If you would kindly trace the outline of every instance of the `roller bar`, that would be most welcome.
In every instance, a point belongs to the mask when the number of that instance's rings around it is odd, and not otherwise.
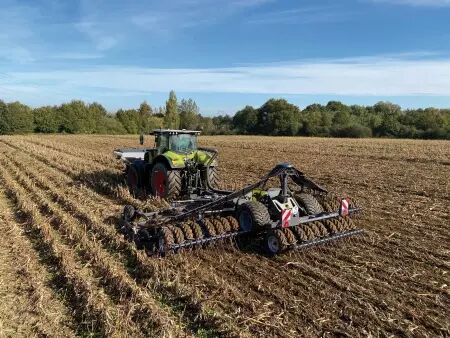
[[[240,235],[247,233],[248,232],[242,231],[237,231],[239,232],[228,233],[209,237],[195,240],[189,240],[182,242],[184,243],[174,244],[171,245],[166,249],[171,250],[175,250],[188,247],[192,247],[192,246],[205,244],[210,242],[217,241],[225,239],[234,238]]]
[[[352,236],[358,235],[363,233],[365,231],[362,229],[355,229],[353,230],[349,230],[325,237],[303,242],[300,244],[294,244],[289,247],[297,250],[300,249],[304,249],[310,247],[341,239]]]

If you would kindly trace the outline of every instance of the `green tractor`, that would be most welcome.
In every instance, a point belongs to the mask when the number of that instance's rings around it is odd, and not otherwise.
[[[199,131],[186,130],[156,129],[152,133],[155,137],[155,144],[153,148],[132,148],[118,149],[114,151],[115,155],[125,163],[125,174],[127,185],[131,194],[137,198],[144,198],[150,195],[173,200],[203,190],[211,190],[218,186],[217,150],[208,148],[198,148],[197,143],[197,138],[200,133]],[[140,140],[141,145],[145,142],[142,134]]]

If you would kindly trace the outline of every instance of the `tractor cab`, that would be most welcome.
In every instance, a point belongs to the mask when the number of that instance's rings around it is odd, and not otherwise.
[[[197,137],[200,133],[199,131],[183,130],[157,129],[153,131],[153,135],[155,135],[155,146],[158,155],[170,151],[178,153],[187,154],[197,150]]]

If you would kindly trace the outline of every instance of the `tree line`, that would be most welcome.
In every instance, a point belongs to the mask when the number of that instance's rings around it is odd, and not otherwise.
[[[76,100],[56,106],[46,106],[33,109],[19,102],[6,103],[0,100],[0,134],[35,133],[69,133],[128,134],[148,133],[156,128],[191,129],[202,130],[204,134],[230,134],[302,136],[343,137],[386,137],[440,139],[450,139],[450,109],[427,108],[402,110],[400,106],[389,102],[379,102],[372,106],[346,105],[338,101],[330,101],[325,105],[313,104],[302,109],[284,99],[270,99],[258,108],[247,106],[236,112],[234,116],[224,115],[209,117],[201,115],[195,101],[191,99],[177,99],[175,92],[171,91],[165,105],[161,107],[151,107],[147,102],[143,102],[138,109],[120,109],[112,115],[99,103],[88,103]]]

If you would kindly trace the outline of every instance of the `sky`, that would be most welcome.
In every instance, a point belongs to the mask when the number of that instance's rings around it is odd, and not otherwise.
[[[194,98],[204,115],[231,114],[248,104],[258,107],[271,97],[286,99],[302,108],[310,104],[338,100],[348,104],[371,105],[381,100],[394,102],[405,108],[433,106],[450,108],[450,0],[227,0],[173,0],[169,1],[71,0],[0,0],[0,99],[8,102],[18,100],[31,106],[54,105],[76,99],[102,103],[111,113],[120,108],[135,108],[144,100],[155,106],[164,105],[170,90],[174,89],[179,98]]]

